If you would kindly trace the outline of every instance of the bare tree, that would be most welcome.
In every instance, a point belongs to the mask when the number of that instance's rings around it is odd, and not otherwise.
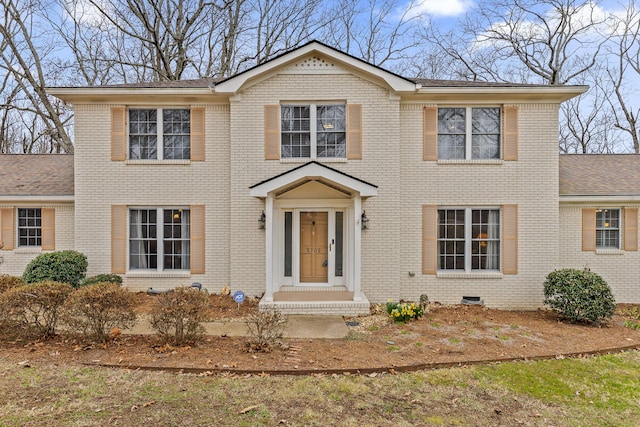
[[[328,24],[326,34],[322,37],[331,45],[363,60],[378,66],[383,66],[391,68],[408,68],[407,62],[412,56],[411,51],[422,43],[418,36],[423,16],[412,12],[417,2],[413,0],[408,4],[399,9],[398,2],[391,0],[369,0],[365,3],[346,0],[338,0],[328,12],[331,17],[326,19]]]
[[[640,76],[640,12],[636,8],[634,2],[630,2],[627,6],[625,15],[617,18],[615,36],[616,43],[615,48],[611,55],[614,59],[606,71],[613,90],[607,98],[612,112],[614,126],[619,129],[630,138],[632,151],[640,154],[640,104],[637,100],[640,94],[631,79],[635,77],[635,83]]]
[[[45,68],[44,58],[52,54],[55,44],[42,33],[37,38],[36,33],[40,31],[34,18],[36,7],[39,3],[28,0],[0,0],[3,13],[0,19],[0,35],[2,39],[0,54],[0,67],[11,79],[6,81],[2,87],[9,90],[11,103],[5,107],[20,112],[19,116],[29,127],[30,140],[23,144],[24,152],[30,152],[38,141],[48,140],[50,151],[73,153],[73,145],[65,127],[66,121],[65,116],[52,98],[48,97],[46,90],[46,77],[50,71]]]

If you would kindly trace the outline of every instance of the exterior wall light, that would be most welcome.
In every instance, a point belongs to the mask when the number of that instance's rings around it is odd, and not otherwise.
[[[266,223],[266,216],[264,210],[263,210],[258,220],[259,229],[265,229]]]
[[[361,229],[364,230],[368,229],[369,227],[369,220],[366,215],[366,211],[363,211],[362,215],[361,216]]]

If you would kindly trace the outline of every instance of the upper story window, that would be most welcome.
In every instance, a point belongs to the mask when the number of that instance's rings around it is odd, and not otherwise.
[[[438,108],[438,159],[464,159],[468,160],[485,159],[500,159],[501,120],[500,122],[501,109],[497,107],[463,107],[461,108]]]
[[[191,158],[190,136],[191,130],[190,109],[129,109],[129,159],[136,160],[187,160]]]
[[[619,249],[620,245],[620,209],[598,209],[596,212],[596,249]]]
[[[18,245],[22,247],[40,247],[42,244],[42,210],[39,208],[18,208]]]
[[[281,158],[347,158],[346,123],[346,109],[344,104],[332,105],[322,105],[311,104],[307,105],[281,105]]]

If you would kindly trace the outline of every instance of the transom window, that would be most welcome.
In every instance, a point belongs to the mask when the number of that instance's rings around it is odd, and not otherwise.
[[[500,159],[500,149],[501,109],[497,107],[465,107],[460,108],[438,108],[438,159]]]
[[[308,105],[282,105],[281,110],[281,158],[346,158],[346,109],[344,104],[332,105],[321,105],[312,104]]]
[[[190,109],[129,109],[129,158],[147,160],[181,160],[190,159]]]
[[[186,209],[165,208],[129,209],[129,262],[131,270],[142,269],[161,270],[188,270],[190,266],[190,211]]]
[[[620,209],[598,209],[596,212],[596,248],[603,249],[619,249],[620,245]]]
[[[41,246],[42,240],[42,212],[40,208],[18,208],[18,246]]]
[[[438,209],[438,270],[465,271],[480,271],[489,270],[496,271],[500,269],[500,209],[482,209],[463,208],[459,209]]]

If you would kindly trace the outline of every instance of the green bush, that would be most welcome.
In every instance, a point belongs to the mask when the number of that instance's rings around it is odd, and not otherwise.
[[[597,274],[586,270],[568,269],[561,269],[553,272],[548,275],[544,284],[544,303],[572,322],[587,321],[598,324],[603,320],[611,317],[615,310],[615,301],[609,286],[603,278]]]
[[[151,314],[151,326],[163,337],[178,345],[196,341],[202,337],[204,330],[202,323],[208,319],[209,309],[209,303],[208,294],[192,287],[181,287],[158,295],[157,303]]]
[[[73,287],[69,284],[51,281],[45,281],[37,283],[13,287],[0,295],[0,302],[1,310],[10,322],[21,324],[31,330],[40,337],[50,337],[54,335],[60,316],[61,308],[68,297],[73,291]]]
[[[69,296],[63,308],[63,321],[73,330],[82,334],[86,339],[99,342],[107,342],[113,335],[113,331],[123,328],[130,328],[135,324],[136,316],[134,309],[134,301],[130,293],[115,283],[101,282],[78,289]]]
[[[68,250],[41,254],[34,258],[27,266],[23,275],[23,280],[27,283],[34,283],[48,280],[71,284],[73,287],[77,287],[86,274],[87,266],[87,259],[85,255],[75,251]]]
[[[121,276],[114,274],[100,274],[95,276],[89,277],[81,281],[78,287],[82,287],[104,282],[117,284],[121,286],[123,281]]]
[[[0,274],[0,294],[11,288],[18,286],[24,285],[25,283],[21,277],[11,276],[12,275]]]

